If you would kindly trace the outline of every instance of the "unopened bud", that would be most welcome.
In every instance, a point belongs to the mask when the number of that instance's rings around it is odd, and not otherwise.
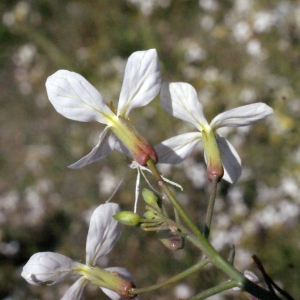
[[[161,230],[157,232],[159,240],[165,247],[172,251],[176,251],[184,248],[184,238],[180,236],[175,235],[170,232],[170,230]]]
[[[159,217],[152,211],[146,211],[143,216],[145,219],[151,220],[155,219],[159,219]]]
[[[150,205],[155,207],[159,206],[157,205],[158,199],[158,197],[151,191],[147,189],[143,189],[142,195],[145,202]]]
[[[133,212],[129,211],[122,211],[113,216],[113,218],[122,223],[129,226],[137,226],[140,222],[140,216],[137,214]]]

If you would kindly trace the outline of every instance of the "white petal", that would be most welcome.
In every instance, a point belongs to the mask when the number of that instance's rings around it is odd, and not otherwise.
[[[126,66],[124,78],[119,100],[117,114],[127,118],[131,110],[135,108],[144,106],[154,99],[159,92],[161,85],[161,76],[159,68],[159,63],[157,53],[155,49],[150,49],[152,50],[134,52],[129,58]]]
[[[109,298],[113,300],[117,300],[121,299],[121,296],[117,293],[107,288],[100,287],[100,288]]]
[[[217,136],[217,140],[222,160],[222,162],[224,169],[224,175],[222,179],[226,180],[230,183],[235,183],[241,175],[242,170],[241,161],[241,160],[238,154],[234,148],[229,141],[222,137],[218,135]]]
[[[97,207],[93,214],[91,218],[90,225],[87,238],[86,251],[86,263],[91,266],[95,266],[97,259],[101,256],[108,254],[112,248],[119,238],[121,233],[121,224],[112,217],[114,215],[120,211],[120,208],[118,204],[108,202]]]
[[[203,108],[201,104],[198,99],[197,94],[194,88],[190,84],[179,82],[175,83],[164,83],[162,87],[161,94],[161,102],[162,106],[167,112],[175,117],[185,121],[193,124],[197,128],[202,131],[203,126],[208,125],[207,121],[204,116],[203,112]]]
[[[82,277],[76,281],[67,291],[61,299],[62,300],[79,300],[83,299],[82,296],[84,289],[88,281],[86,278]]]
[[[103,158],[109,154],[114,148],[115,142],[115,138],[113,134],[111,132],[109,127],[107,126],[100,135],[98,144],[94,147],[90,153],[85,156],[75,163],[69,166],[69,168],[74,169],[78,169],[83,167],[97,160],[99,160]]]
[[[61,281],[73,275],[80,264],[76,263],[71,259],[63,255],[57,253],[49,252],[40,252],[33,255],[29,260],[24,267],[21,275],[27,282],[31,284],[36,285],[43,283],[53,284]]]
[[[267,105],[263,103],[255,103],[253,104],[247,105],[232,109],[228,111],[222,113],[216,116],[212,121],[210,125],[214,130],[221,127],[225,127],[246,126],[251,124],[273,113],[273,109]]]
[[[133,282],[133,278],[131,274],[127,269],[118,267],[111,267],[104,270],[112,272],[116,272],[120,275],[119,276],[132,282]],[[111,299],[113,300],[117,300],[121,299],[121,296],[115,292],[106,288],[104,288],[100,287],[103,292]],[[135,299],[137,299],[136,297]]]
[[[46,82],[46,87],[49,99],[56,110],[65,117],[70,119],[85,122],[95,120],[101,123],[107,124],[109,122],[109,118],[115,116],[103,100],[99,92],[82,76],[76,73],[65,70],[59,70],[48,78]]]
[[[198,143],[201,139],[201,132],[191,132],[193,133],[188,133],[176,136],[162,142],[162,143],[158,144],[154,147],[156,152],[158,156],[158,162],[160,163],[177,164],[181,162],[190,155]]]

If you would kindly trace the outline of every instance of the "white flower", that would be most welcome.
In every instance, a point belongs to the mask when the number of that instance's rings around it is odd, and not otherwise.
[[[69,258],[58,253],[48,252],[42,252],[34,254],[29,260],[24,267],[21,275],[28,283],[36,285],[43,283],[54,284],[59,282],[74,275],[79,275],[81,276],[68,290],[62,299],[65,300],[71,300],[81,299],[82,294],[85,286],[89,281],[93,284],[97,285],[112,299],[119,299],[129,291],[132,286],[132,276],[126,269],[115,267],[102,270],[96,266],[97,261],[100,257],[108,254],[119,238],[121,233],[121,224],[112,217],[121,210],[116,203],[106,203],[97,207],[91,218],[86,245],[86,265],[76,262]]]
[[[146,164],[145,160],[151,158],[156,161],[157,159],[155,151],[136,131],[133,126],[128,121],[128,116],[131,110],[135,108],[144,106],[151,102],[159,92],[161,85],[161,77],[156,49],[151,50],[134,52],[129,58],[126,66],[124,79],[120,95],[116,114],[107,106],[99,92],[84,78],[80,75],[76,73],[63,70],[59,70],[47,79],[46,86],[49,99],[57,111],[67,118],[83,122],[96,121],[107,125],[101,134],[98,143],[89,154],[70,166],[72,169],[80,168],[88,164],[107,156],[114,148],[128,155],[128,149],[131,154],[141,165]]]
[[[235,183],[240,176],[242,170],[240,157],[228,140],[215,133],[217,129],[223,127],[247,126],[273,113],[273,109],[263,103],[256,103],[239,107],[222,113],[217,115],[209,125],[203,113],[203,108],[198,99],[196,91],[190,84],[184,83],[165,83],[162,88],[161,95],[161,104],[166,111],[175,117],[193,124],[199,131],[179,135],[162,142],[155,147],[160,163],[165,163],[174,164],[179,163],[189,156],[200,140],[204,141],[205,158],[208,165],[208,176],[213,175],[220,164],[225,174],[217,173],[222,170],[217,170],[216,175],[231,183]],[[219,156],[220,162],[217,161]]]

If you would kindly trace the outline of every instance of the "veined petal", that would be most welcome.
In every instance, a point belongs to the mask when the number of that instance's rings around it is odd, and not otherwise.
[[[273,109],[267,105],[263,103],[254,103],[229,110],[218,115],[214,118],[210,124],[210,125],[215,131],[217,128],[226,127],[247,126],[273,113]]]
[[[100,135],[98,144],[94,147],[90,153],[85,156],[75,163],[69,166],[69,168],[74,169],[78,169],[83,167],[97,160],[99,160],[103,158],[109,154],[114,149],[115,141],[115,136],[110,132],[110,128],[107,126]]]
[[[224,169],[224,174],[222,179],[223,179],[230,183],[235,183],[241,175],[242,169],[241,160],[238,154],[230,142],[226,139],[218,135],[217,136],[217,141],[219,148],[222,160],[222,162]]]
[[[126,66],[123,84],[121,90],[117,112],[117,115],[121,115],[122,117],[127,118],[131,110],[137,107],[141,107],[146,105],[155,98],[155,97],[159,92],[161,85],[161,76],[159,68],[159,63],[157,53],[155,49],[152,49],[147,51],[138,51],[133,53],[129,58]]]
[[[82,299],[82,295],[86,285],[88,282],[87,278],[81,277],[70,287],[61,299],[62,300],[80,300]]]
[[[101,256],[108,254],[119,238],[121,234],[121,224],[112,217],[114,215],[120,211],[120,208],[118,204],[109,202],[101,205],[97,207],[93,214],[91,218],[90,225],[87,238],[86,249],[86,261],[87,265],[91,266],[95,266],[97,259]]]
[[[49,99],[56,110],[65,117],[70,119],[85,122],[94,120],[106,124],[110,123],[110,118],[115,118],[115,116],[108,106],[104,102],[99,92],[82,76],[76,73],[65,70],[59,70],[48,78],[46,82],[46,87]]]
[[[106,271],[115,272],[119,274],[119,276],[132,282],[133,282],[133,278],[131,274],[127,269],[118,267],[111,267],[105,269]],[[100,287],[103,292],[111,299],[113,300],[117,300],[121,299],[121,296],[117,293],[109,289]],[[134,298],[137,299],[139,298]]]
[[[176,136],[166,140],[158,144],[154,147],[156,152],[158,156],[158,162],[161,163],[173,164],[177,164],[181,162],[190,155],[198,143],[201,139],[201,132],[191,132],[193,133],[188,133]]]
[[[161,104],[164,109],[170,114],[175,117],[190,123],[194,125],[198,130],[202,131],[203,127],[208,125],[207,121],[203,113],[203,108],[201,104],[198,99],[196,91],[190,84],[181,82],[174,83],[164,83],[162,87],[161,94]]]
[[[63,280],[75,274],[77,268],[81,265],[75,262],[71,259],[63,255],[57,253],[49,252],[40,252],[31,256],[29,260],[23,268],[21,275],[27,282],[31,284],[36,285],[43,283],[54,284]]]

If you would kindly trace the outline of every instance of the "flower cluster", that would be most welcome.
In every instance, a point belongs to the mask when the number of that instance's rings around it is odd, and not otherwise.
[[[273,113],[272,108],[262,103],[257,103],[244,106],[221,113],[208,123],[204,115],[202,106],[198,99],[196,91],[192,86],[186,83],[165,83],[161,86],[161,77],[156,49],[151,50],[134,52],[129,58],[126,66],[124,79],[120,94],[118,105],[116,111],[112,106],[105,103],[100,93],[84,78],[80,75],[66,70],[59,70],[47,79],[46,86],[49,99],[58,113],[70,119],[84,122],[95,121],[107,125],[100,135],[98,144],[93,148],[91,152],[69,167],[76,169],[85,166],[108,155],[115,149],[132,158],[134,167],[151,171],[145,168],[148,164],[159,163],[176,164],[181,162],[190,155],[201,139],[204,145],[204,155],[207,166],[207,173],[209,180],[218,180],[222,178],[231,183],[237,182],[242,170],[240,157],[230,143],[216,132],[221,127],[247,126]],[[132,276],[125,268],[110,268],[102,269],[97,266],[97,260],[102,256],[108,254],[117,241],[121,233],[120,223],[111,217],[119,212],[119,205],[112,203],[106,203],[99,206],[92,215],[86,245],[86,264],[79,263],[61,254],[50,252],[42,252],[34,254],[24,267],[22,274],[26,281],[35,285],[43,283],[55,284],[75,274],[81,277],[71,286],[62,299],[81,299],[84,288],[88,282],[98,286],[112,299],[120,299],[120,297],[134,298]],[[135,128],[128,118],[130,113],[133,109],[147,105],[160,93],[162,106],[168,113],[177,118],[190,123],[196,127],[197,131],[183,134],[168,139],[153,147]],[[153,208],[144,217],[145,226],[159,228],[165,221],[166,217],[160,207]],[[171,233],[171,237],[165,235],[158,237],[168,248],[177,249],[182,248],[182,238]],[[126,222],[134,225],[140,221],[132,218],[132,214],[125,214]],[[157,210],[160,216],[151,217]],[[170,228],[165,224],[169,235]]]

